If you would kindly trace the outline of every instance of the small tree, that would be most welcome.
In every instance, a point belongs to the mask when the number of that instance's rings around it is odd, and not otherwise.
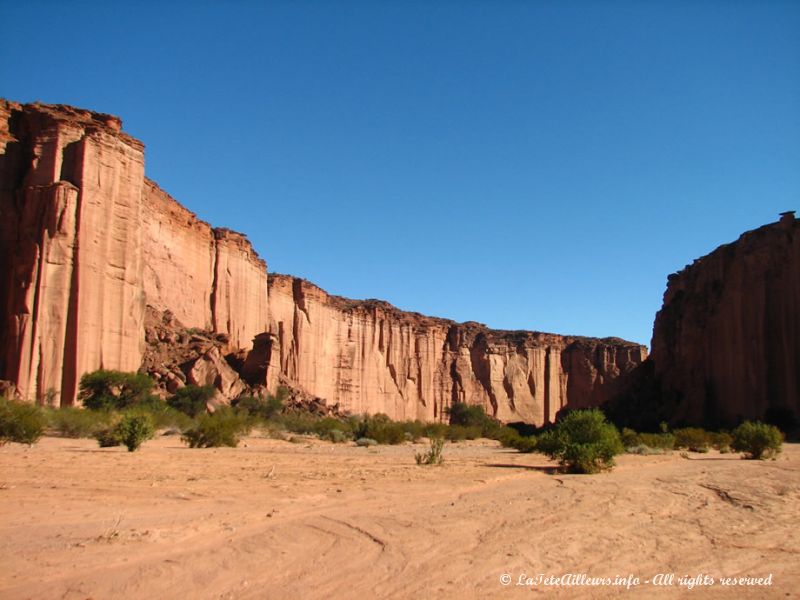
[[[154,384],[153,380],[145,374],[139,373],[130,373],[103,369],[85,374],[81,377],[79,388],[79,398],[86,408],[98,410],[125,409],[135,404],[148,401]]]
[[[604,470],[610,470],[614,465],[614,457],[624,451],[618,430],[611,424],[607,422],[603,413],[596,409],[571,411],[555,428],[542,434],[537,438],[536,451],[541,452],[552,458],[556,459],[573,473],[594,473]]]
[[[773,457],[781,451],[782,441],[782,434],[777,427],[759,422],[745,421],[732,432],[733,442],[731,446],[736,452],[743,452],[748,459],[764,459]]]
[[[185,387],[178,389],[174,395],[166,401],[169,406],[193,418],[198,416],[207,412],[207,404],[214,396],[216,392],[216,388],[212,385],[201,386],[193,385],[186,385]]]

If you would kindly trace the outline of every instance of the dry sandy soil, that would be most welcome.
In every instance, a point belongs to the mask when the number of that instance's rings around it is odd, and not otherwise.
[[[552,474],[552,464],[541,456],[517,454],[487,441],[447,444],[442,467],[417,467],[412,456],[426,445],[367,448],[310,441],[300,444],[250,437],[237,449],[188,450],[177,437],[160,437],[131,455],[122,448],[99,449],[94,441],[46,438],[32,448],[11,444],[0,449],[0,597],[41,599],[370,598],[512,598],[531,597],[586,598],[796,598],[800,577],[800,446],[787,444],[777,461],[744,461],[733,455],[622,456],[614,472],[592,476]],[[519,585],[521,575],[639,576],[639,586],[615,587]],[[722,586],[719,577],[771,576],[772,586]],[[713,576],[717,583],[688,590],[678,577]],[[675,573],[673,585],[653,586],[655,575]],[[510,585],[501,584],[503,574],[510,575]]]

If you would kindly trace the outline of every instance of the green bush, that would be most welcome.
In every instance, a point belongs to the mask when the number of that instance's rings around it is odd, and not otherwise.
[[[758,422],[745,421],[732,432],[733,440],[731,446],[735,451],[744,453],[746,458],[753,459],[762,459],[774,457],[781,451],[783,437],[779,429],[775,426]]]
[[[673,450],[675,446],[675,437],[673,434],[664,432],[665,433],[638,433],[641,444],[654,449],[667,451],[668,450]]]
[[[50,425],[62,436],[70,438],[89,438],[93,437],[102,430],[110,428],[111,416],[109,412],[71,407],[50,410]]]
[[[124,445],[131,452],[137,450],[143,442],[154,437],[155,433],[155,426],[152,418],[148,413],[131,412],[123,415],[114,426],[96,433],[95,437],[101,447],[110,447]]]
[[[187,385],[175,391],[177,392],[167,400],[167,404],[172,408],[181,412],[192,418],[196,417],[207,412],[207,403],[213,398],[216,393],[216,388],[212,385],[201,386],[193,385]]]
[[[189,427],[194,423],[193,419],[184,413],[173,408],[163,401],[155,398],[155,402],[151,403],[146,402],[141,404],[137,404],[126,412],[136,414],[148,415],[152,420],[156,429],[174,428],[183,429]]]
[[[424,425],[423,430],[423,436],[431,439],[436,438],[445,438],[447,434],[449,427],[447,424],[441,423],[429,423]]]
[[[537,436],[537,450],[560,462],[573,473],[593,473],[612,468],[614,464],[614,457],[624,451],[618,430],[605,420],[605,416],[600,410],[577,410],[570,413],[551,430]]]
[[[133,452],[139,448],[143,442],[154,437],[155,429],[153,422],[150,416],[145,414],[125,414],[116,427],[117,435],[123,445],[125,445],[129,452]]]
[[[502,446],[515,449],[523,453],[530,453],[535,451],[537,447],[537,439],[533,436],[523,436],[515,430],[507,427],[500,437],[499,440]]]
[[[709,439],[711,446],[721,453],[727,453],[731,451],[731,444],[733,443],[733,439],[732,435],[724,431],[719,432],[709,432]]]
[[[645,455],[652,455],[663,454],[667,451],[662,448],[657,448],[651,447],[647,445],[642,444],[630,447],[626,447],[626,452],[630,454]]]
[[[95,439],[97,440],[100,447],[114,447],[122,445],[122,441],[115,428],[113,427],[107,429],[101,430],[94,434]]]
[[[154,382],[150,377],[141,373],[130,373],[111,370],[100,370],[84,374],[81,378],[79,388],[79,398],[87,409],[100,410],[124,409],[136,404],[149,401]]]
[[[690,427],[681,429],[674,431],[675,440],[674,444],[676,448],[685,448],[694,452],[707,452],[711,443],[711,438],[708,432],[701,428]]]
[[[360,447],[369,447],[378,445],[378,442],[376,440],[369,438],[365,438],[363,437],[356,440],[356,445]]]
[[[377,414],[372,416],[364,416],[354,427],[353,434],[356,439],[363,438],[367,438],[375,440],[378,444],[387,444],[394,445],[402,443],[406,440],[404,426],[400,423],[393,422],[386,414]]]
[[[43,434],[48,423],[47,415],[41,407],[31,404],[15,402],[0,397],[0,445],[10,442],[32,445],[38,441]]]
[[[307,412],[297,411],[291,411],[276,417],[276,422],[283,426],[288,432],[306,434],[315,433],[316,428],[316,424],[320,417]]]
[[[320,435],[321,439],[325,439],[334,443],[341,443],[346,442],[349,438],[347,434],[343,431],[339,429],[332,429],[327,432],[324,437]]]
[[[194,426],[184,431],[182,440],[192,448],[227,447],[237,447],[242,436],[248,433],[251,427],[250,421],[244,416],[229,409],[219,409],[213,414],[200,416]]]
[[[445,434],[446,439],[451,441],[470,440],[478,439],[482,437],[482,430],[480,426],[474,425],[470,426],[454,425],[450,425]]]
[[[242,396],[233,403],[237,410],[244,411],[250,416],[259,418],[265,420],[272,420],[284,409],[284,399],[285,394],[280,393],[274,396],[270,395],[265,397],[251,396]]]
[[[442,454],[444,443],[444,439],[440,438],[432,438],[430,441],[430,449],[423,453],[415,453],[415,460],[417,465],[439,465],[443,463],[444,459]]]
[[[483,437],[491,439],[498,439],[504,428],[500,422],[486,414],[483,407],[479,405],[471,405],[461,402],[455,402],[447,410],[450,420],[450,425],[460,426],[472,429],[476,428],[480,429],[480,434],[476,437]],[[477,439],[469,437],[468,439]]]

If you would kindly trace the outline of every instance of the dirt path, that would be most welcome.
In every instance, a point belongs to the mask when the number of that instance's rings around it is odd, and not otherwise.
[[[788,445],[777,461],[743,461],[732,455],[623,456],[613,473],[594,476],[553,475],[546,458],[505,450],[490,441],[446,445],[442,467],[416,467],[412,456],[422,445],[367,449],[312,441],[300,444],[251,437],[238,449],[190,450],[175,437],[161,437],[132,455],[119,448],[99,449],[93,441],[46,438],[31,449],[13,444],[0,448],[0,597],[41,599],[298,598],[520,598],[529,596],[568,598],[790,598],[800,589],[800,446]],[[525,585],[525,576],[568,574],[593,577],[638,576],[641,584],[631,587]],[[766,576],[772,574],[772,586],[721,586],[719,577]],[[678,577],[713,576],[717,583],[688,590]],[[659,574],[675,574],[673,585],[655,586],[644,582]],[[504,573],[511,577],[510,585],[500,584]]]

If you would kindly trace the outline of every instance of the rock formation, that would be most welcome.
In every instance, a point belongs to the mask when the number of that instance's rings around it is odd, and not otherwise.
[[[0,342],[2,376],[15,382],[22,396],[42,401],[50,394],[74,399],[79,376],[102,365],[125,370],[137,370],[143,349],[143,310],[141,237],[139,227],[144,166],[143,145],[120,131],[121,122],[114,117],[60,106],[22,105],[0,101],[0,250],[3,281],[0,304],[4,307]]]
[[[353,301],[328,294],[316,286],[301,279],[270,274],[270,340],[264,340],[280,364],[268,377],[280,377],[353,413],[384,413],[396,419],[439,420],[451,403],[458,401],[480,405],[502,421],[524,421],[537,424],[553,421],[560,409],[599,406],[616,391],[616,378],[636,367],[647,355],[644,347],[614,338],[602,340],[524,331],[495,331],[476,323],[459,323],[402,311],[382,301]]]
[[[720,247],[669,278],[663,306],[656,316],[651,356],[662,393],[662,401],[676,404],[672,420],[709,425],[732,425],[744,418],[761,418],[770,407],[800,413],[800,225],[792,213],[784,213],[780,221],[743,234],[737,241]]]
[[[151,181],[146,179],[143,192],[142,245],[144,267],[143,286],[148,305],[160,310],[170,310],[183,325],[228,334],[231,348],[248,348],[257,334],[266,331],[268,322],[267,264],[260,259],[245,236],[225,228],[214,228],[199,219]]]
[[[560,409],[599,405],[615,391],[619,376],[630,371],[645,358],[645,348],[613,337],[604,340],[522,331],[494,331],[476,323],[461,324],[399,310],[382,301],[354,301],[332,296],[306,281],[286,276],[267,277],[266,266],[243,235],[204,223],[144,176],[143,144],[122,132],[119,118],[69,107],[0,101],[0,270],[4,285],[0,287],[0,378],[13,382],[22,398],[43,402],[60,397],[62,406],[74,403],[81,374],[97,369],[144,370],[155,377],[164,394],[190,383],[216,385],[222,402],[246,393],[287,385],[318,408],[323,402],[354,413],[385,413],[396,419],[441,420],[452,401],[479,404],[503,421],[551,422]]]
[[[188,326],[211,328],[229,335],[231,344],[245,347],[267,325],[267,294],[266,267],[243,236],[227,230],[208,227],[144,178],[143,144],[121,132],[121,121],[115,117],[69,107],[37,104],[22,105],[0,100],[0,270],[4,279],[0,294],[3,317],[0,326],[0,376],[14,382],[23,397],[41,402],[60,395],[62,404],[73,404],[81,374],[99,368],[133,371],[140,367],[144,348],[144,312],[146,303],[176,311]]]

